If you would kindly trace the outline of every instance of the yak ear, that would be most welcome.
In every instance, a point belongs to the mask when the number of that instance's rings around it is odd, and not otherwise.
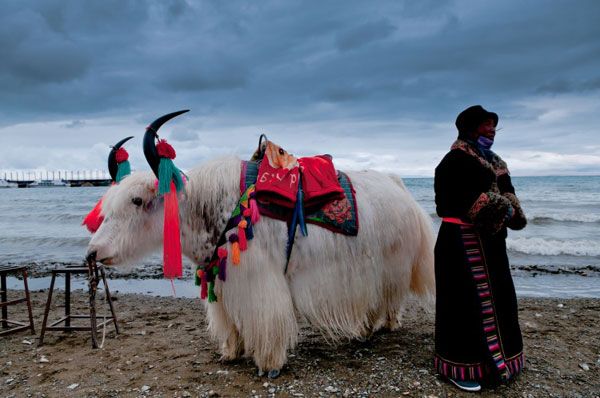
[[[156,147],[155,139],[158,138],[158,131],[163,124],[175,117],[189,111],[190,110],[182,110],[164,115],[160,117],[150,124],[146,129],[143,141],[143,148],[145,157],[154,173],[158,178],[158,170],[160,159]]]
[[[116,177],[118,169],[118,165],[116,159],[116,155],[117,151],[121,148],[124,143],[134,137],[130,136],[121,140],[113,146],[108,156],[108,168],[112,181],[116,183]]]

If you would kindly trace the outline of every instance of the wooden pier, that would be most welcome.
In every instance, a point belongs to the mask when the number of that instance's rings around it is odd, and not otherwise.
[[[0,177],[10,185],[22,188],[47,187],[79,187],[102,186],[107,186],[111,184],[111,179],[108,172],[100,170],[81,170],[75,171],[62,170],[58,171],[5,171],[0,173]]]

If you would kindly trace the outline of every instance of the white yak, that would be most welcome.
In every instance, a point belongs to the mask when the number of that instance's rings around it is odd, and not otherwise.
[[[252,357],[260,373],[266,371],[275,378],[286,361],[288,350],[296,345],[298,333],[297,315],[304,317],[332,343],[343,339],[364,338],[381,328],[397,329],[405,300],[412,294],[431,300],[435,289],[433,265],[433,236],[430,218],[415,201],[399,177],[374,171],[355,171],[347,173],[354,186],[360,227],[357,236],[345,236],[314,225],[308,225],[308,236],[297,235],[286,274],[286,246],[288,233],[286,223],[263,216],[254,227],[254,239],[248,242],[248,249],[240,254],[240,265],[227,264],[227,278],[225,283],[217,279],[215,289],[217,301],[206,305],[210,335],[219,343],[223,359],[229,360],[244,356]],[[151,172],[138,172],[127,177],[107,191],[102,208],[104,221],[89,243],[88,253],[95,253],[98,260],[106,264],[117,265],[142,256],[162,246],[163,216],[163,203],[157,196],[156,178]],[[179,197],[182,252],[196,264],[211,256],[215,244],[239,198],[241,160],[233,156],[210,161],[188,172],[189,179]]]

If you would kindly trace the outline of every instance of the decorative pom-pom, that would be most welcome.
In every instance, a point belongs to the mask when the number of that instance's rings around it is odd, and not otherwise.
[[[240,248],[241,251],[245,251],[247,248],[247,242],[245,230],[248,224],[246,220],[243,219],[243,220],[239,222],[238,227],[238,236]]]
[[[221,247],[219,249],[218,247],[217,254],[219,259],[227,258],[227,250],[225,248]]]
[[[207,279],[205,274],[204,273],[201,279],[201,299],[206,299],[208,295],[208,286]]]
[[[260,216],[257,204],[256,199],[252,198],[250,200],[251,220],[252,224],[256,224],[259,220]]]
[[[220,260],[218,270],[219,279],[222,281],[225,281],[226,279],[226,270],[227,262],[227,258],[226,256]]]
[[[213,281],[211,281],[208,288],[208,299],[209,303],[216,302],[217,300],[217,298],[214,291],[215,282]]]
[[[243,216],[247,218],[250,217],[251,217],[252,212],[250,208],[246,208],[248,209],[244,209],[243,214]]]
[[[165,277],[170,278],[178,278],[182,276],[182,266],[181,247],[179,221],[179,210],[177,198],[177,194],[175,190],[174,183],[172,183],[172,188],[171,192],[165,195],[164,205],[163,248],[163,260],[164,264],[163,269]]]
[[[169,144],[163,139],[161,139],[156,145],[156,149],[159,156],[159,157],[164,158],[173,159],[176,157],[176,153],[173,147]]]
[[[245,229],[241,227],[238,227],[239,245],[241,251],[243,251],[247,250],[247,241],[246,236]]]
[[[126,160],[118,164],[117,171],[115,178],[115,180],[118,184],[121,180],[130,174],[131,174],[131,170],[130,163]]]
[[[128,152],[124,149],[126,148],[121,147],[116,151],[115,156],[116,163],[119,164],[128,160],[129,156]]]
[[[240,261],[240,249],[239,242],[237,241],[233,242],[232,243],[232,263],[235,265],[239,265]]]
[[[101,198],[97,203],[90,213],[85,217],[82,223],[91,233],[95,233],[99,229],[105,217],[101,215],[103,198]]]
[[[177,168],[171,160],[167,158],[161,158],[159,162],[159,171],[158,178],[159,182],[158,186],[159,190],[159,194],[167,193],[171,191],[171,183],[174,183],[174,188],[179,192],[184,186],[182,175],[181,171]]]
[[[252,240],[254,236],[253,233],[253,227],[251,223],[248,223],[248,225],[245,232],[246,234],[246,239],[248,240]]]

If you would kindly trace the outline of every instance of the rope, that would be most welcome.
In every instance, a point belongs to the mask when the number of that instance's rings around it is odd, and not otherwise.
[[[104,316],[103,319],[103,327],[102,340],[100,345],[99,346],[100,349],[103,349],[104,344],[105,340],[106,332],[106,316]]]
[[[171,285],[173,293],[173,297],[175,298],[177,297],[176,294],[174,283],[174,281],[172,277],[170,280],[171,281]]]

